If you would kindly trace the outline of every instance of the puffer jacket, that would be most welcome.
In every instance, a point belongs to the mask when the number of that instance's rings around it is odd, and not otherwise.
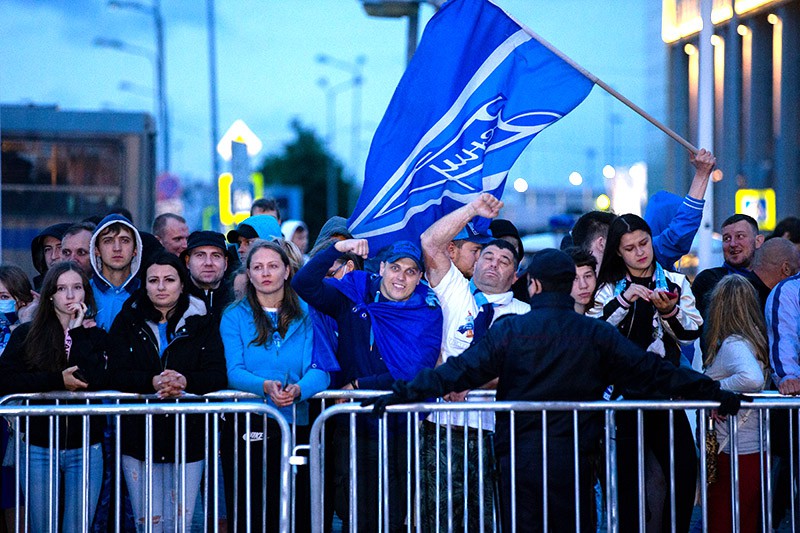
[[[157,323],[150,313],[146,293],[141,288],[127,301],[114,322],[110,332],[109,375],[112,387],[120,391],[144,394],[156,394],[151,381],[165,369],[175,370],[185,376],[187,384],[184,392],[199,395],[223,389],[227,386],[226,367],[222,341],[214,319],[206,313],[205,305],[197,298],[183,295],[176,308],[181,317],[175,326],[175,335],[160,355]],[[177,440],[173,415],[153,416],[153,459],[156,464],[175,461],[175,444]],[[122,452],[139,460],[145,459],[145,416],[122,418]],[[187,462],[199,461],[204,458],[205,417],[201,415],[186,416],[186,440]]]

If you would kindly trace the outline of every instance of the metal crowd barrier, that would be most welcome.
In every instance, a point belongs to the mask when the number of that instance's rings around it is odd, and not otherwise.
[[[620,518],[633,519],[639,531],[647,530],[645,476],[646,466],[643,421],[647,413],[666,412],[668,421],[669,461],[663,488],[674,496],[676,492],[676,418],[686,410],[698,410],[697,434],[705,436],[707,415],[718,406],[712,402],[684,401],[620,401],[616,402],[533,402],[431,403],[390,406],[382,418],[374,419],[371,408],[353,402],[324,409],[312,427],[310,438],[310,458],[312,497],[312,532],[324,532],[326,465],[325,428],[334,419],[350,438],[349,461],[348,510],[341,517],[345,524],[344,531],[362,531],[364,519],[376,520],[375,532],[395,530],[400,516],[403,530],[410,531],[551,531],[620,531]],[[422,470],[420,459],[420,430],[423,418],[459,412],[489,412],[503,415],[510,430],[510,494],[514,494],[535,475],[540,480],[541,512],[539,524],[517,523],[520,506],[529,504],[512,497],[504,508],[509,510],[510,523],[502,524],[483,505],[484,491],[495,491],[491,480],[478,479],[479,522],[470,524],[467,503],[477,495],[468,493],[466,467],[459,471],[453,467],[452,451],[462,438],[466,442],[467,429],[446,423],[441,427],[447,437],[436,440],[436,454],[443,454],[445,466],[442,473],[436,466],[436,488],[447,497],[443,506],[436,497],[435,524],[433,528],[421,497],[420,477],[433,475]],[[774,486],[772,421],[777,413],[788,414],[788,458],[789,483],[785,483],[791,531],[797,531],[800,509],[798,503],[798,466],[797,419],[800,400],[771,394],[759,394],[754,402],[742,404],[758,421],[759,443],[759,479],[740,479],[737,430],[742,416],[728,417],[731,471],[730,513],[733,531],[740,531],[740,487],[754,483],[759,487],[759,526],[762,531],[773,531],[773,499],[783,488]],[[549,472],[549,422],[558,413],[566,413],[570,421],[573,456],[571,497],[578,509],[586,486],[579,478],[588,471],[579,465],[584,458],[579,457],[582,415],[593,413],[602,418],[602,450],[597,481],[602,488],[604,515],[602,523],[579,511],[567,516],[553,516],[548,510],[555,500],[566,495],[547,491],[558,472]],[[516,464],[526,459],[520,455],[518,429],[530,421],[530,414],[539,415],[537,439],[541,446],[541,472],[533,472],[521,479]],[[635,461],[638,484],[638,516],[619,517],[618,460]],[[698,479],[695,511],[704,532],[708,529],[710,511],[716,517],[723,511],[708,508],[707,459],[702,446],[697,464]],[[635,420],[636,457],[617,458],[617,415],[628,412]],[[372,416],[376,426],[378,458],[364,471],[363,455],[370,453],[356,437]],[[397,458],[407,473],[400,498],[391,497],[390,466]],[[358,500],[366,494],[357,488],[366,477],[377,480],[377,508],[366,508]],[[665,511],[669,530],[676,531],[676,498],[672,497]],[[391,434],[405,426],[404,444],[398,449],[391,450]],[[478,461],[484,461],[483,432],[480,421],[477,429]],[[360,399],[376,395],[374,391],[357,391],[337,398]],[[462,480],[463,493],[455,494],[452,487],[455,479]],[[454,516],[454,506],[463,497],[461,514]],[[483,526],[488,515],[489,527]]]
[[[279,530],[284,533],[298,531],[294,480],[297,471],[307,463],[301,452],[309,452],[311,501],[310,518],[313,532],[329,531],[332,510],[330,465],[337,457],[345,462],[345,493],[338,493],[337,513],[347,531],[362,531],[374,524],[374,531],[389,531],[399,523],[405,531],[524,531],[532,524],[516,522],[524,504],[513,497],[502,506],[500,484],[508,481],[511,495],[534,477],[518,470],[516,464],[524,460],[516,435],[534,413],[538,418],[542,456],[541,469],[541,530],[593,530],[596,521],[590,514],[553,515],[549,508],[561,495],[548,488],[556,474],[548,459],[554,447],[548,436],[549,422],[564,413],[571,429],[572,448],[579,451],[583,416],[592,413],[601,418],[602,448],[595,476],[602,491],[596,529],[612,532],[619,531],[618,460],[634,461],[639,487],[644,487],[647,460],[644,443],[643,418],[652,411],[667,412],[669,423],[669,466],[664,489],[675,494],[675,420],[685,410],[698,409],[698,434],[705,435],[707,413],[717,405],[710,402],[446,402],[388,407],[391,417],[375,418],[370,407],[361,407],[356,401],[386,393],[375,391],[325,391],[314,398],[321,403],[321,411],[310,431],[310,444],[296,442],[297,428],[256,395],[226,391],[201,397],[187,395],[176,402],[153,401],[156,397],[116,393],[58,393],[15,395],[0,399],[0,415],[16,422],[11,463],[22,466],[15,471],[15,531],[31,531],[27,511],[30,492],[22,490],[30,473],[30,444],[23,436],[33,417],[48,417],[50,473],[46,487],[30,487],[52,496],[47,511],[47,531],[59,531],[58,510],[64,495],[56,487],[51,468],[58,466],[59,417],[80,417],[82,436],[80,472],[81,531],[88,531],[92,524],[87,512],[89,468],[89,416],[108,416],[118,424],[124,416],[143,415],[147,421],[146,495],[152,495],[152,418],[157,415],[174,415],[176,434],[184,436],[176,440],[176,507],[186,508],[186,415],[205,415],[205,432],[201,525],[176,521],[174,531],[217,531],[222,517],[234,531],[265,530],[266,505],[258,517],[250,509],[251,498],[279,489]],[[733,531],[740,531],[740,488],[754,482],[760,487],[759,526],[763,532],[779,527],[771,512],[776,495],[788,502],[789,528],[798,531],[800,473],[797,436],[800,399],[761,394],[755,402],[744,405],[758,418],[760,479],[740,479],[737,435],[740,417],[729,417],[728,426],[731,437],[731,485],[730,512]],[[265,470],[261,482],[246,483],[243,494],[234,478],[234,500],[247,502],[243,512],[237,506],[222,513],[222,474],[210,461],[219,456],[221,419],[238,424],[238,415],[244,416],[244,441],[251,442],[251,420],[274,418],[280,430],[280,487],[267,486]],[[480,418],[475,430],[451,424],[445,413],[500,413],[510,430],[510,479],[497,478],[489,434]],[[616,450],[617,415],[624,412],[636,420],[636,457],[617,458]],[[703,532],[719,509],[709,509],[705,454],[701,447],[698,465],[698,513]],[[777,416],[784,415],[788,442],[780,459],[789,478],[778,487],[773,478],[776,441],[771,431]],[[573,454],[569,493],[579,503],[587,484],[578,452]],[[121,444],[125,436],[118,433],[113,445],[115,509],[120,509]],[[364,493],[357,487],[366,480],[376,489],[368,497],[375,509],[365,509]],[[455,457],[457,449],[467,450],[471,439],[478,453],[464,462]],[[247,473],[254,459],[247,446],[243,458],[234,453],[234,465],[242,462]],[[672,530],[676,531],[676,505],[674,497],[665,512]],[[371,452],[361,439],[367,433],[375,436],[374,462],[365,459]],[[389,480],[398,472],[404,474],[400,494],[393,493]],[[326,428],[353,445],[338,449]],[[646,515],[641,511],[633,518],[640,531],[647,530]],[[494,391],[474,391],[469,398],[493,399]],[[436,465],[427,472],[422,456],[426,453],[435,458]],[[645,509],[646,490],[637,491],[638,509]],[[509,509],[510,523],[501,523],[500,510]],[[120,512],[112,518],[116,531],[122,531]],[[422,438],[432,427],[435,432],[432,444]],[[152,531],[155,525],[145,520],[144,531]],[[422,422],[429,415],[438,426]],[[32,405],[49,401],[56,405]],[[393,436],[403,435],[401,444]]]
[[[29,505],[33,491],[47,492],[46,531],[62,531],[58,510],[70,491],[80,491],[81,524],[78,530],[86,533],[92,525],[92,517],[88,515],[89,503],[90,449],[89,416],[109,417],[116,428],[116,437],[113,441],[113,464],[104,467],[113,469],[115,509],[122,509],[121,488],[123,483],[122,442],[125,437],[120,430],[120,422],[125,416],[144,416],[145,434],[144,488],[145,517],[153,518],[153,440],[153,417],[157,415],[173,415],[175,427],[175,455],[172,492],[174,503],[174,531],[217,531],[220,526],[222,494],[222,478],[219,466],[221,420],[227,415],[235,426],[234,435],[238,434],[238,423],[244,423],[244,457],[240,457],[239,446],[233,446],[233,464],[238,466],[243,458],[244,472],[250,472],[251,456],[250,444],[259,438],[267,440],[266,428],[258,438],[251,430],[251,424],[260,421],[265,429],[268,418],[276,423],[280,434],[279,449],[279,486],[251,487],[250,479],[244,481],[245,495],[239,493],[238,468],[234,469],[233,502],[246,497],[245,514],[238,516],[239,505],[228,511],[228,523],[232,531],[263,530],[262,517],[251,516],[251,497],[256,497],[262,488],[265,501],[267,490],[278,491],[279,505],[278,529],[282,533],[293,531],[292,510],[292,487],[293,429],[277,409],[264,403],[264,398],[244,393],[225,391],[202,396],[186,395],[174,401],[159,400],[153,395],[124,394],[119,392],[16,394],[0,399],[0,415],[10,421],[14,429],[8,443],[11,448],[4,464],[17,467],[14,474],[14,531],[32,532]],[[187,416],[204,415],[205,435],[202,481],[202,518],[195,516],[192,524],[187,524],[187,467],[186,440]],[[54,472],[59,472],[61,416],[80,418],[81,444],[80,472],[81,486],[58,486]],[[31,485],[31,445],[26,436],[30,434],[30,425],[33,417],[47,417],[49,447],[45,449],[46,487]],[[116,512],[109,519],[116,531],[123,531],[123,512]],[[146,518],[139,529],[149,532],[164,526]],[[262,449],[265,458],[268,450],[266,444]],[[107,403],[88,403],[100,400]]]

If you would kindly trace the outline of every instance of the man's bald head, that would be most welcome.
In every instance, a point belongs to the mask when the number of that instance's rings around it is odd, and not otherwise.
[[[787,239],[776,237],[768,240],[756,251],[752,266],[752,270],[768,287],[773,288],[780,281],[797,273],[800,268],[800,253],[795,245]]]

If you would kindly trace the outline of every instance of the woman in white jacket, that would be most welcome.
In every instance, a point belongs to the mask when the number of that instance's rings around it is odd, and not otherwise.
[[[695,300],[685,276],[664,270],[655,260],[651,229],[641,217],[631,214],[618,216],[610,225],[598,280],[599,287],[593,307],[587,314],[609,322],[639,347],[658,354],[677,367],[680,363],[680,344],[691,344],[700,335],[702,319],[695,306]],[[647,487],[638,487],[638,461],[629,459],[637,456],[638,428],[635,412],[619,412],[616,417],[617,425],[618,484],[620,531],[638,531],[639,515],[645,513],[649,526],[666,531],[671,529],[670,472],[674,472],[675,489],[674,494],[676,518],[674,526],[677,531],[688,531],[694,502],[697,463],[693,437],[685,412],[681,410],[673,411],[673,427],[671,433],[669,411],[645,411],[643,430],[646,462],[650,458],[658,463],[662,474],[648,481]],[[654,399],[643,395],[632,386],[624,390],[608,391],[609,398]],[[638,498],[640,491],[647,491],[647,509],[639,509]],[[674,469],[670,464],[670,440],[674,443]],[[662,476],[661,491],[651,490]],[[663,494],[663,501],[653,496],[657,493]]]
[[[704,362],[706,375],[720,382],[721,388],[735,392],[750,393],[762,391],[770,373],[769,352],[766,326],[755,288],[742,276],[734,274],[723,278],[712,292],[708,314],[707,351]],[[758,411],[742,410],[738,415],[736,444],[739,466],[739,479],[740,531],[756,531],[759,527],[760,505],[762,436],[760,432]],[[728,420],[720,420],[715,426],[720,449],[717,461],[718,480],[708,487],[709,532],[732,532],[731,499],[731,446]]]

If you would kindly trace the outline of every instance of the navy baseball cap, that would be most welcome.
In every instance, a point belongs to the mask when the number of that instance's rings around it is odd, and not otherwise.
[[[486,244],[495,239],[489,234],[483,234],[477,231],[473,223],[469,221],[466,226],[453,238],[454,241],[463,240],[479,244]]]
[[[413,260],[416,264],[420,271],[424,271],[424,264],[421,250],[416,245],[409,241],[398,241],[386,250],[384,262],[388,263],[392,263],[402,258],[408,258]]]

